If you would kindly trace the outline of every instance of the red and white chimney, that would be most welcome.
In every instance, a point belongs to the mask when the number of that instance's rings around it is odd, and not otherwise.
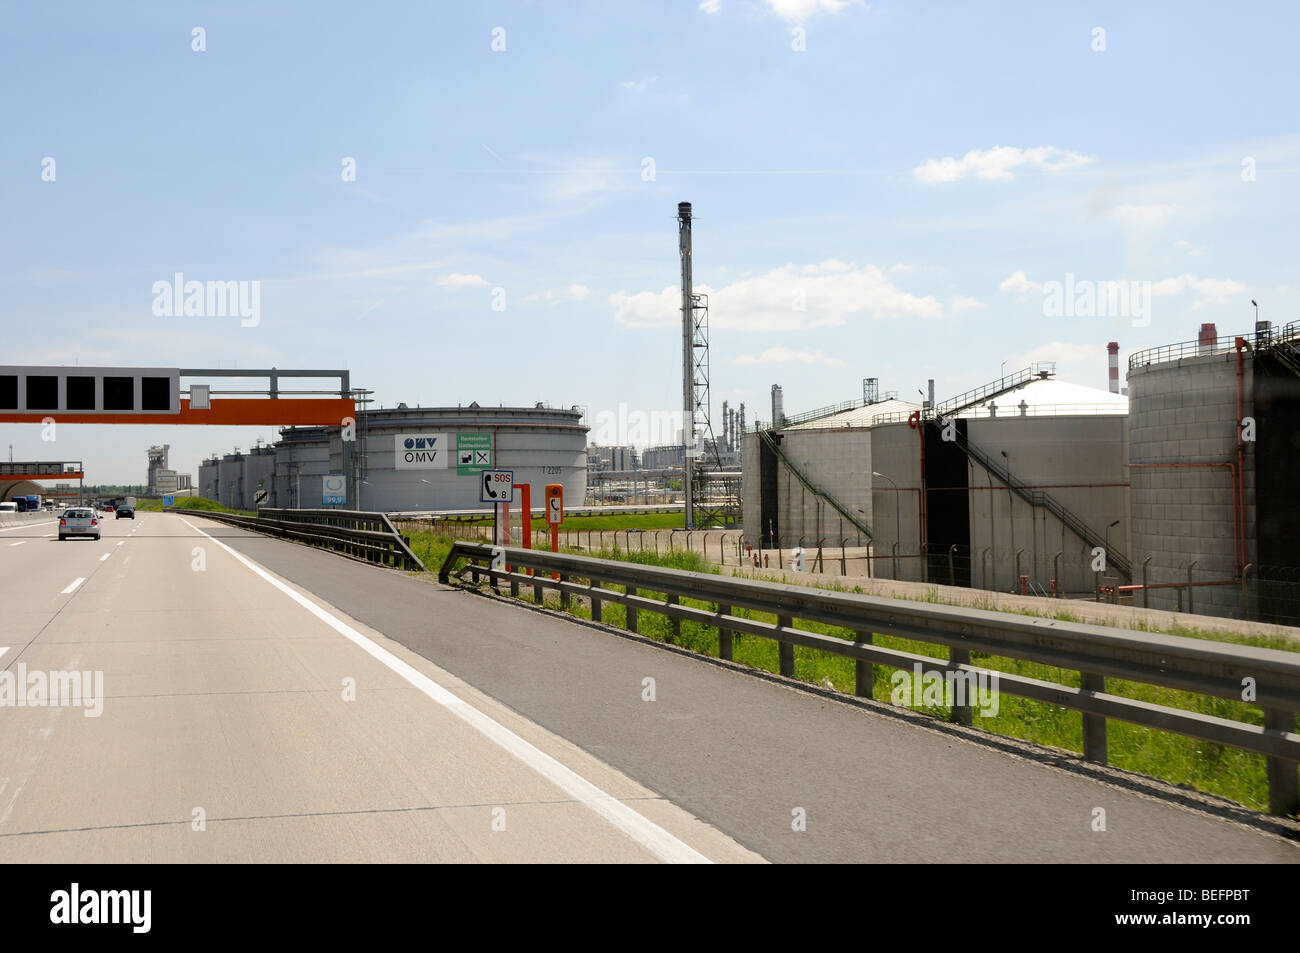
[[[1119,371],[1118,360],[1119,346],[1118,342],[1109,342],[1107,346],[1108,350],[1109,382],[1109,392],[1116,394],[1120,394],[1119,379]]]

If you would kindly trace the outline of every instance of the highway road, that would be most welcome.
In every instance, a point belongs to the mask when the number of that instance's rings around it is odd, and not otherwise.
[[[1300,845],[1265,829],[1088,774],[1063,769],[1013,743],[987,743],[877,707],[866,707],[472,593],[194,517],[145,512],[135,522],[107,520],[103,540],[56,542],[54,522],[0,531],[0,666],[7,671],[102,673],[102,697],[72,705],[0,706],[0,862],[224,861],[817,862],[1297,862]],[[1094,830],[1097,807],[1106,811],[1106,830]],[[646,678],[654,678],[655,700],[644,697]]]

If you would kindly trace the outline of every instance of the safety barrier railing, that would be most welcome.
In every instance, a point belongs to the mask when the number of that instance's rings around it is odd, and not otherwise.
[[[176,508],[172,512],[211,520],[265,534],[312,544],[373,564],[416,571],[426,571],[423,563],[411,550],[407,541],[395,528],[386,514],[360,511],[328,510],[291,510],[273,509],[261,510],[257,517],[211,511]]]
[[[897,600],[544,551],[460,541],[454,543],[439,571],[439,581],[449,585],[454,574],[509,585],[512,595],[529,586],[536,602],[542,603],[545,589],[556,590],[564,606],[577,596],[590,600],[592,620],[600,622],[606,602],[627,607],[627,629],[638,631],[638,613],[648,611],[666,616],[678,630],[682,619],[717,627],[719,657],[731,659],[733,633],[756,635],[777,642],[780,674],[794,676],[795,645],[852,659],[856,666],[856,695],[871,696],[875,663],[894,669],[943,669],[945,679],[962,680],[968,688],[995,677],[998,691],[1083,712],[1083,758],[1101,764],[1108,762],[1107,721],[1113,719],[1242,749],[1266,757],[1270,812],[1289,815],[1300,809],[1300,739],[1295,719],[1300,707],[1300,653],[945,605]],[[1108,678],[1250,703],[1264,711],[1261,725],[1109,694],[1105,689]],[[971,652],[1029,661],[1081,673],[1080,688],[971,665]],[[948,660],[873,645],[875,633],[947,646]],[[816,622],[853,631],[854,642],[798,628],[795,620]],[[771,614],[775,624],[732,614],[736,607]],[[970,704],[953,707],[954,720],[972,724]],[[683,598],[703,601],[713,608],[683,605]],[[457,574],[457,565],[464,560],[470,564]]]

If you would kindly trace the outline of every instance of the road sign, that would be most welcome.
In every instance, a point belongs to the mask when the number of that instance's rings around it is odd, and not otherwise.
[[[494,464],[492,444],[492,435],[487,433],[457,433],[456,438],[456,456],[458,475],[475,475],[484,470],[492,468]]]
[[[326,475],[322,477],[322,505],[346,505],[346,481],[344,475]]]
[[[263,505],[267,501],[269,493],[266,489],[260,488],[255,491],[254,498],[255,504],[259,506]]]
[[[553,525],[557,525],[563,522],[563,484],[547,484],[545,492],[547,507],[547,522]]]
[[[483,470],[480,487],[481,493],[480,502],[503,503],[513,502],[513,471],[505,470]]]
[[[174,507],[174,495],[165,495],[162,502],[164,507]]]
[[[447,468],[450,455],[446,433],[421,433],[399,434],[395,435],[395,460],[394,465],[396,469],[418,469]]]

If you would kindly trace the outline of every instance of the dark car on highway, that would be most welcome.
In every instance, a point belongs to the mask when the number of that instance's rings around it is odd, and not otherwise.
[[[135,512],[134,507],[126,504],[122,504],[117,506],[115,510],[115,519],[120,519],[125,517],[134,519]]]

